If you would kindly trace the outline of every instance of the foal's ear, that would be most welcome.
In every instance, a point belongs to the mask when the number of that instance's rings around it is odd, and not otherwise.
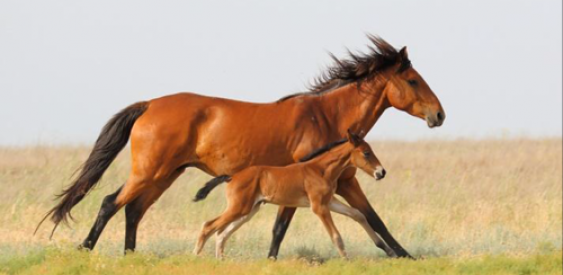
[[[352,143],[355,147],[357,147],[361,144],[362,140],[359,136],[353,133],[352,133],[350,129],[348,129],[347,134],[348,141]]]

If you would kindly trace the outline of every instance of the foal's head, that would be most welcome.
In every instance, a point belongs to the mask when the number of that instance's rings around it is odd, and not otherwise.
[[[385,177],[386,172],[378,159],[371,149],[370,145],[357,135],[350,132],[350,129],[348,132],[348,142],[355,147],[354,148],[350,157],[351,159],[351,163],[356,167],[362,170],[368,174],[373,176],[377,181]]]

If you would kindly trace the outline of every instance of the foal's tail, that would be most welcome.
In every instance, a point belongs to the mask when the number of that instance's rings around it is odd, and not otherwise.
[[[212,179],[205,184],[197,193],[193,200],[195,202],[205,199],[212,190],[216,187],[224,182],[228,182],[231,180],[231,176],[223,175]]]
[[[46,218],[50,216],[56,227],[61,221],[67,222],[69,217],[72,219],[70,213],[71,209],[87,195],[91,188],[95,186],[102,176],[105,171],[127,143],[133,126],[136,120],[145,112],[148,107],[148,102],[139,102],[127,107],[112,117],[103,128],[86,162],[81,166],[79,175],[70,186],[63,190],[61,194],[56,196],[63,199],[53,208],[49,211],[37,227],[36,231]]]

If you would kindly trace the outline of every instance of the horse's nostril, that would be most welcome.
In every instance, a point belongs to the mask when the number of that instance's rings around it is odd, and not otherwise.
[[[441,112],[437,112],[437,118],[439,121],[443,120],[443,116]]]
[[[381,179],[383,179],[384,178],[386,174],[386,170],[384,169],[382,169],[378,174],[378,178]]]

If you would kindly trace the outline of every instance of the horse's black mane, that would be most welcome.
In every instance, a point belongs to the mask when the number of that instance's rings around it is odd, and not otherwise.
[[[305,162],[317,157],[318,156],[332,149],[333,148],[338,146],[348,141],[348,140],[349,139],[345,138],[328,144],[322,147],[315,150],[299,160],[301,162]]]
[[[400,53],[392,46],[380,37],[371,35],[367,35],[369,40],[373,43],[373,46],[368,46],[370,52],[366,53],[353,53],[348,50],[349,59],[339,59],[331,53],[329,53],[335,64],[330,67],[323,73],[313,81],[307,92],[303,92],[289,95],[278,100],[278,102],[284,101],[291,98],[302,95],[320,95],[351,83],[361,81],[373,76],[377,73],[394,65],[401,61],[399,72],[402,72],[410,67],[410,61],[401,58]]]

